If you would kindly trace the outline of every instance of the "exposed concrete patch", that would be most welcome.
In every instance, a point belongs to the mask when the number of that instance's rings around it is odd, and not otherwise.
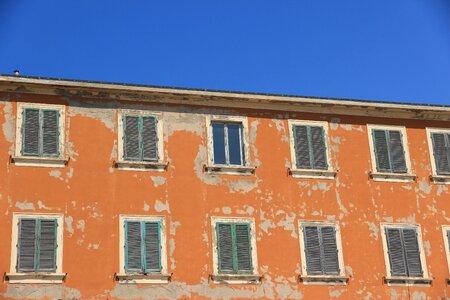
[[[254,156],[253,163],[254,166],[258,167],[262,164],[260,160],[258,158],[258,149],[256,148],[257,128],[259,126],[260,122],[259,120],[255,120],[250,123],[249,134],[249,143],[252,150],[253,156]]]
[[[93,243],[95,244],[89,243],[87,247],[88,250],[98,250],[100,246],[100,243]]]
[[[432,187],[427,183],[427,179],[425,178],[424,178],[419,181],[419,191],[424,193],[426,194],[430,194]]]
[[[205,120],[204,116],[200,114],[188,113],[179,113],[181,112],[174,113],[170,113],[166,112],[163,116],[164,131],[165,133],[164,137],[164,141],[167,142],[169,137],[173,135],[173,133],[181,131],[195,133],[197,136],[202,137],[204,136],[204,132]]]
[[[4,105],[3,109],[5,121],[3,124],[2,128],[5,139],[7,142],[11,143],[8,153],[9,155],[13,155],[14,153],[15,131],[15,120],[13,112],[13,105],[11,102],[7,101]]]
[[[51,170],[53,171],[49,171],[49,175],[52,177],[62,180],[64,180],[61,176],[61,171],[57,170]]]
[[[281,135],[281,141],[287,143],[289,143],[289,136],[286,130],[285,123],[285,121],[278,119],[272,119],[273,124],[274,123],[278,133]]]
[[[18,299],[64,299],[81,299],[81,294],[78,290],[71,288],[66,287],[62,285],[41,285],[19,284],[8,284],[6,292],[1,296],[5,298]]]
[[[431,255],[431,248],[430,241],[426,240],[428,241],[423,241],[423,245],[425,252],[425,253],[427,256],[428,257],[432,256]]]
[[[342,290],[333,290],[335,291],[330,291],[329,294],[330,298],[339,298],[343,292]]]
[[[368,224],[369,229],[371,232],[370,236],[374,236],[375,240],[378,240],[379,230],[378,226],[375,223],[371,222],[366,222],[367,226]]]
[[[85,221],[83,220],[79,220],[77,223],[76,228],[81,231],[84,232],[85,228]]]
[[[15,207],[20,209],[23,210],[35,210],[35,207],[33,203],[27,202],[16,202]]]
[[[218,175],[208,174],[204,172],[203,167],[207,162],[207,151],[205,146],[200,144],[198,153],[194,161],[194,170],[197,177],[203,182],[210,185],[216,185],[222,182],[222,180]]]
[[[169,202],[168,204],[167,199],[165,203],[164,203],[158,200],[156,200],[154,205],[154,209],[158,212],[160,212],[165,211],[170,212]]]
[[[332,118],[330,121],[329,125],[331,130],[333,130],[333,131],[338,129],[340,121],[340,118]]]
[[[45,206],[42,201],[38,200],[37,204],[39,209],[52,210],[52,208]],[[59,208],[58,210],[60,210]]]
[[[170,231],[169,247],[169,259],[171,264],[170,267],[173,272],[176,268],[176,266],[174,256],[174,252],[176,247],[175,240],[174,238],[176,234],[176,229],[182,224],[178,221],[174,221],[170,223],[170,228],[169,233]]]
[[[258,227],[264,232],[270,236],[271,235],[272,235],[270,231],[269,233],[269,229],[272,228],[272,229],[276,227],[272,220],[271,219],[267,219],[265,218],[265,214],[261,209],[260,214],[260,218],[261,222],[260,222]]]
[[[164,184],[166,182],[166,178],[162,176],[151,176],[151,178],[155,187],[157,187]]]
[[[347,265],[346,267],[345,265],[345,270],[346,274],[352,277],[353,277],[353,271],[351,266]]]
[[[239,180],[227,180],[225,185],[229,188],[230,192],[236,192],[245,194],[251,191],[257,187],[258,185],[258,180],[241,179]]]
[[[222,207],[222,212],[225,214],[231,214],[232,211],[230,207]]]
[[[143,210],[147,212],[148,210],[149,212],[150,207],[145,201],[144,203]]]
[[[425,292],[414,291],[412,295],[411,300],[425,300],[430,299],[432,298],[428,298]]]
[[[241,210],[241,209],[236,210],[237,213],[242,215],[246,214],[249,215],[253,215],[253,214],[255,210],[254,208],[250,206],[244,205],[245,210]]]
[[[278,211],[276,214],[277,216],[283,214],[284,214],[284,219],[280,220],[277,224],[277,226],[282,227],[287,231],[291,231],[291,236],[296,239],[298,238],[296,229],[295,222],[296,214],[294,213],[286,213],[283,211]]]
[[[107,107],[106,104],[99,108],[97,102],[85,101],[78,101],[70,99],[69,100],[68,115],[73,116],[79,115],[81,116],[90,118],[101,121],[106,127],[112,131],[115,131],[116,123],[116,109]]]
[[[73,217],[71,216],[67,216],[66,218],[65,216],[66,229],[69,234],[69,236],[72,236],[74,232],[74,229],[72,225],[73,223]]]

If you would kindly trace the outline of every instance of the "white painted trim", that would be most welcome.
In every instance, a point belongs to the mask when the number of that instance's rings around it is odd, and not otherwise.
[[[434,153],[432,138],[432,133],[439,133],[450,134],[450,128],[431,128],[427,127],[426,130],[428,147],[429,149],[429,154],[432,171],[431,180],[435,183],[450,184],[450,175],[438,175],[437,172],[436,164],[435,160]]]
[[[64,227],[63,214],[52,214],[30,213],[20,213],[14,212],[12,222],[11,251],[10,271],[7,275],[11,283],[62,283],[65,276],[63,272],[63,237]],[[19,220],[24,218],[35,219],[57,220],[57,239],[56,260],[56,271],[53,273],[21,273],[16,271],[17,255],[17,250],[19,230],[18,226]]]
[[[223,168],[223,173],[232,174],[236,174],[233,172],[229,172],[229,169],[235,167],[250,167],[249,143],[248,128],[248,122],[247,117],[243,116],[214,115],[208,115],[204,117],[206,121],[207,143],[207,168],[220,168],[218,172]],[[215,164],[214,161],[213,135],[211,123],[215,121],[227,123],[242,123],[242,130],[243,154],[242,161],[243,159],[243,165],[240,166]]]
[[[409,151],[409,146],[407,136],[406,127],[404,126],[377,125],[371,124],[367,124],[367,129],[369,144],[372,171],[370,173],[371,178],[376,181],[404,182],[410,182],[415,180],[416,175],[412,173],[410,156]],[[395,130],[401,132],[403,148],[404,149],[407,172],[405,173],[388,173],[378,172],[377,167],[375,153],[375,149],[373,141],[372,131],[376,129],[383,130]]]
[[[171,276],[168,276],[167,271],[168,266],[167,263],[167,229],[165,220],[165,216],[158,216],[126,215],[119,215],[119,271],[116,275],[120,283],[166,283],[170,280]],[[154,222],[160,222],[160,226],[161,258],[161,273],[150,274],[143,276],[138,276],[143,274],[127,273],[125,269],[125,232],[124,227],[125,221]]]
[[[19,102],[17,102],[16,128],[15,153],[13,160],[17,166],[27,166],[50,167],[64,167],[69,159],[65,157],[65,106],[63,105]],[[24,156],[21,154],[22,150],[22,125],[23,121],[22,118],[23,114],[22,113],[25,108],[46,109],[59,111],[58,123],[59,129],[59,157],[40,157]]]
[[[162,116],[160,112],[149,111],[139,110],[134,110],[124,109],[118,111],[117,115],[118,133],[118,156],[117,160],[115,164],[119,169],[128,170],[153,171],[164,172],[167,166],[167,162],[165,162],[164,152],[163,127]],[[158,142],[157,140],[158,161],[153,162],[141,161],[128,161],[124,159],[124,147],[123,138],[124,134],[123,129],[123,119],[122,121],[124,115],[133,116],[145,116],[152,117],[156,118],[157,124],[156,129]]]
[[[450,247],[447,236],[447,232],[450,231],[450,225],[443,225],[442,228],[442,230],[444,242],[445,252],[446,254],[448,269],[450,275]]]
[[[214,283],[237,284],[252,284],[259,283],[262,277],[262,276],[258,274],[258,265],[256,243],[256,235],[255,220],[254,218],[234,217],[222,217],[212,216],[211,219],[212,248],[213,258],[213,274],[209,275],[213,279]],[[249,224],[250,228],[250,236],[252,252],[252,262],[253,272],[250,274],[220,274],[218,266],[218,258],[216,228],[216,223],[245,223]]]
[[[298,220],[299,239],[301,262],[302,266],[301,273],[300,277],[305,284],[346,284],[348,280],[348,276],[345,275],[345,266],[343,256],[343,252],[341,236],[340,227],[338,222],[322,221]],[[336,240],[338,255],[340,274],[337,276],[322,275],[312,276],[307,273],[306,250],[303,236],[304,236],[303,230],[305,226],[331,226],[335,228],[336,234]]]
[[[289,170],[290,174],[294,177],[299,178],[315,178],[334,179],[336,172],[333,167],[331,156],[331,151],[329,133],[329,126],[328,122],[324,121],[318,121],[298,120],[288,119],[289,133],[289,145],[291,156],[291,166]],[[294,126],[318,126],[323,128],[324,132],[325,147],[326,151],[328,168],[327,170],[309,169],[297,169],[297,156],[295,153],[295,141]]]
[[[407,119],[449,120],[450,106],[435,106],[416,104],[391,103],[371,101],[364,101],[347,99],[320,98],[296,96],[271,95],[221,91],[210,91],[178,88],[106,83],[46,78],[32,78],[17,76],[0,75],[0,90],[9,92],[19,87],[24,87],[31,92],[39,94],[52,95],[57,95],[60,88],[72,92],[82,91],[90,93],[91,97],[105,98],[104,94],[107,94],[110,100],[114,95],[114,99],[144,102],[159,103],[188,104],[221,107],[249,108],[256,109],[321,113],[402,118]]]
[[[423,283],[427,283],[431,281],[429,277],[427,267],[423,245],[422,238],[421,228],[418,224],[400,223],[380,223],[380,227],[381,233],[383,250],[385,262],[386,274],[385,281],[390,285],[413,285],[416,283],[422,284]],[[414,228],[417,232],[421,263],[423,272],[423,277],[397,277],[391,276],[390,268],[390,262],[387,244],[385,228],[398,228],[402,229],[407,228]]]

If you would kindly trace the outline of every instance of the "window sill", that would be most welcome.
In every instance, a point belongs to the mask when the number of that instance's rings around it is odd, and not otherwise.
[[[125,170],[151,171],[162,172],[163,172],[167,169],[168,165],[168,162],[159,162],[137,161],[117,161],[113,163],[118,169]]]
[[[41,283],[45,284],[52,283],[63,283],[67,273],[6,273],[5,275],[9,282],[10,283],[21,283],[19,284],[25,283],[36,284]]]
[[[303,169],[289,168],[288,170],[290,175],[295,178],[315,178],[330,179],[334,179],[337,173],[337,171],[331,170],[315,170]]]
[[[258,274],[211,274],[210,277],[214,283],[219,284],[257,284],[261,283],[263,276]]]
[[[385,277],[384,280],[386,284],[391,285],[406,285],[410,286],[413,285],[430,286],[433,279],[429,278],[417,277],[410,277],[395,276],[391,277]]]
[[[49,167],[65,167],[69,161],[69,158],[48,157],[44,157],[22,156],[11,156],[11,160],[15,165],[20,166],[26,166]]]
[[[379,181],[400,182],[414,182],[417,177],[415,174],[401,173],[390,173],[374,172],[370,172],[370,177],[375,181]]]
[[[300,275],[298,280],[306,284],[318,284],[337,285],[345,285],[349,282],[349,278],[348,276],[338,275]]]
[[[450,175],[431,175],[430,177],[431,181],[437,184],[450,184]]]
[[[214,174],[219,174],[240,175],[253,175],[255,172],[256,168],[251,166],[240,166],[218,165],[206,165],[205,164],[204,169],[207,173]]]
[[[115,277],[119,282],[119,283],[126,284],[139,284],[143,283],[158,284],[164,284],[170,282],[172,275],[173,274],[162,274],[158,273],[152,274],[141,274],[121,273],[117,273],[116,272]]]

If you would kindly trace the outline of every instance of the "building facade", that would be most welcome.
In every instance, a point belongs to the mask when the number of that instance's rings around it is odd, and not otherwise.
[[[4,275],[0,287],[0,299],[176,299],[180,298],[211,299],[446,299],[450,297],[450,107],[223,92],[24,77],[2,75],[0,79],[0,166],[0,270]]]

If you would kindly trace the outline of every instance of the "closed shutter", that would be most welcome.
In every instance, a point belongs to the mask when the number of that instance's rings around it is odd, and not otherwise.
[[[158,161],[157,141],[158,143],[157,132],[157,121],[155,117],[142,117],[142,132],[143,154],[143,160],[148,161]]]
[[[417,236],[417,231],[413,229],[408,229],[404,228],[402,234],[403,234],[403,238],[405,254],[407,265],[408,272],[408,276],[413,277],[422,277],[423,275],[422,267],[421,263],[419,247]]]
[[[57,232],[57,224],[56,220],[45,220],[41,219],[39,223],[39,265],[38,270],[42,272],[54,272],[56,269],[56,264]]]
[[[436,167],[436,171],[438,175],[450,175],[450,135],[442,133],[432,133],[433,151],[435,162]]]
[[[233,260],[233,249],[232,228],[232,224],[218,223],[216,226],[217,235],[218,243],[218,247],[219,273],[234,273]]]
[[[160,222],[145,222],[145,251],[146,273],[155,272],[161,272],[161,258],[160,251],[161,247],[160,236]]]
[[[311,156],[309,144],[308,134],[308,130],[307,126],[298,126],[294,126],[295,143],[296,163],[296,167],[299,169],[311,169],[312,167],[311,160]]]
[[[322,268],[321,249],[320,245],[319,228],[316,226],[305,226],[303,229],[303,235],[305,247],[306,266],[306,270],[308,275],[323,275]]]
[[[24,109],[23,112],[22,137],[22,155],[35,156],[39,156],[40,131],[40,125],[39,116],[40,114],[38,109]]]
[[[323,273],[326,275],[339,275],[340,273],[339,265],[338,252],[336,240],[336,235],[335,228],[331,226],[324,226],[320,228],[322,239],[323,266]]]
[[[328,169],[325,140],[323,127],[311,126],[310,129],[311,133],[311,137],[310,141],[313,155],[313,169],[326,170]]]
[[[42,113],[42,154],[45,156],[59,156],[59,128],[58,124],[59,112],[54,110],[43,110]]]
[[[124,136],[124,160],[140,160],[141,154],[140,146],[139,127],[139,116],[123,116]]]
[[[386,228],[385,232],[386,232],[388,252],[390,264],[391,276],[407,276],[406,260],[405,259],[403,248],[402,233],[400,228]]]
[[[126,259],[126,271],[131,273],[142,272],[142,248],[141,240],[142,242],[141,233],[141,223],[133,221],[126,221],[125,224],[125,229],[126,235],[125,239]]]
[[[35,272],[36,240],[36,223],[37,223],[35,219],[20,219],[19,224],[18,250],[17,272]]]
[[[389,143],[391,162],[392,171],[395,173],[406,173],[407,171],[405,157],[404,149],[402,139],[402,133],[399,131],[391,131],[393,130],[389,131]]]
[[[251,245],[250,240],[250,229],[248,224],[235,224],[236,249],[237,265],[237,271],[240,273],[251,273],[252,271]]]
[[[373,138],[375,154],[377,166],[377,172],[391,172],[391,166],[389,154],[387,135],[387,131],[383,130],[373,130],[372,135],[373,133]]]

